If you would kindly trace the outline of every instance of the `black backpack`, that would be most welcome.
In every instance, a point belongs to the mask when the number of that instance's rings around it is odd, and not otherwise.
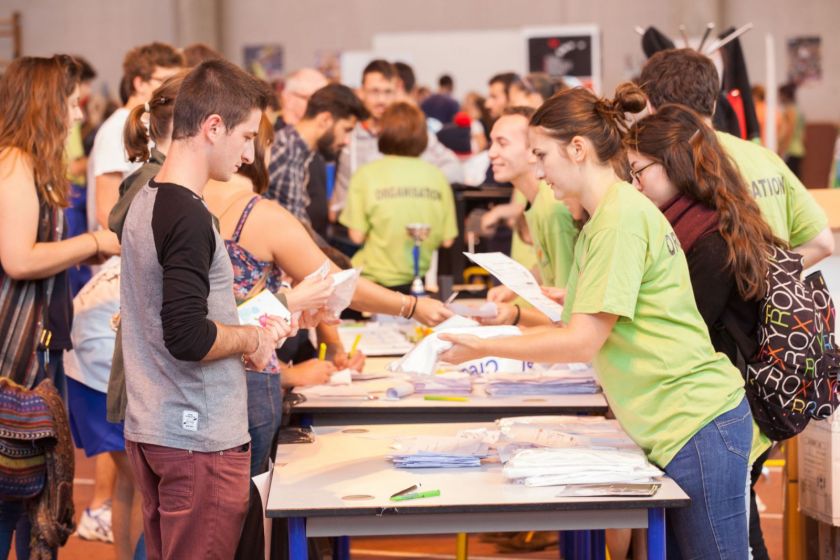
[[[770,259],[766,281],[767,291],[759,306],[759,321],[757,331],[758,351],[740,365],[746,381],[746,393],[755,420],[762,432],[775,441],[789,439],[802,431],[811,419],[821,420],[830,416],[838,406],[838,374],[840,370],[840,358],[835,343],[835,309],[822,274],[818,271],[801,280],[803,268],[801,255],[774,246],[774,252]],[[755,343],[743,340],[744,335],[724,316],[724,324],[740,350],[739,361],[746,355],[743,348],[755,348]]]

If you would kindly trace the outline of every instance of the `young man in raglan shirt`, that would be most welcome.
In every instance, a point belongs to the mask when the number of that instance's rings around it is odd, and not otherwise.
[[[228,559],[234,556],[249,498],[250,455],[244,362],[258,370],[266,365],[279,340],[292,330],[278,318],[268,317],[263,327],[240,326],[233,291],[233,271],[225,245],[201,196],[208,179],[227,181],[240,165],[254,161],[254,140],[269,97],[262,83],[227,61],[215,60],[202,63],[185,78],[175,105],[171,146],[161,170],[135,197],[126,218],[122,238],[121,324],[128,399],[125,424],[126,449],[143,502],[144,530],[148,559]]]
[[[776,154],[758,144],[741,139],[719,130],[716,137],[738,167],[761,210],[763,216],[777,237],[789,243],[792,248],[803,256],[806,268],[833,254],[834,240],[824,212],[805,187]],[[655,53],[646,63],[642,70],[640,84],[648,99],[652,110],[667,103],[680,103],[698,112],[710,125],[720,87],[720,79],[716,68],[710,59],[692,49],[670,49]]]

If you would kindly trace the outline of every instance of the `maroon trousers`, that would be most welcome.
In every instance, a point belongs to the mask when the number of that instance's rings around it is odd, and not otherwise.
[[[127,441],[126,448],[137,486],[141,494],[147,560],[175,559],[179,560],[198,559],[230,560],[234,557],[249,501],[250,446],[211,453],[204,453]]]

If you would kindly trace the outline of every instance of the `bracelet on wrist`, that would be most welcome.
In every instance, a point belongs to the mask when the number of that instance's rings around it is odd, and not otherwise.
[[[405,310],[407,298],[404,294],[400,294],[401,302],[400,310],[399,311],[398,315],[402,318],[407,318],[405,314]]]
[[[84,232],[92,238],[95,244],[95,253],[91,256],[95,256],[97,257],[99,256],[101,252],[99,242],[95,234],[91,232]]]
[[[516,312],[512,325],[515,326],[519,324],[521,317],[521,309],[519,305],[520,304],[514,304],[514,306],[516,310]]]
[[[409,319],[410,319],[414,316],[417,306],[419,300],[419,296],[409,296],[413,298],[413,303],[410,311],[407,317]]]

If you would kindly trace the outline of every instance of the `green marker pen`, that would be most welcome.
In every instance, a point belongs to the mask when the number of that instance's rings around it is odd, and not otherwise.
[[[403,501],[440,496],[441,493],[440,490],[430,490],[422,492],[416,492],[392,497],[390,501]]]

